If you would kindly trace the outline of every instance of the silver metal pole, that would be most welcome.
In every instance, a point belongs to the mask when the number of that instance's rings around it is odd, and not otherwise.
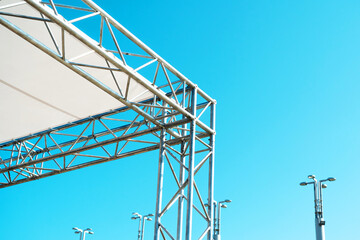
[[[321,180],[320,182],[318,181],[314,178],[314,186],[315,206],[315,221],[316,239],[319,240],[325,240],[325,231],[324,226],[325,222],[323,220],[322,215],[322,209],[321,205],[322,199]]]
[[[144,232],[145,220],[146,217],[143,217],[142,219],[142,223],[141,238],[139,239],[143,240],[144,236]]]
[[[220,235],[220,229],[221,215],[221,209],[222,203],[218,203],[218,222],[217,220],[218,228],[217,226],[218,230],[217,229],[218,232],[218,238]]]
[[[155,219],[154,240],[159,240],[160,234],[160,224],[161,220],[160,217],[162,201],[163,182],[164,168],[165,148],[165,129],[161,130],[160,146],[159,157],[158,176],[157,195],[156,204]]]
[[[142,217],[143,216],[139,215],[139,219],[138,234],[138,240],[142,239],[141,238],[141,223]]]
[[[319,204],[320,216],[319,221],[320,219],[320,232],[322,237],[321,240],[325,240],[325,221],[323,217],[323,206],[322,189],[322,181],[320,181],[319,184]]]
[[[322,181],[319,181],[319,187],[318,185],[319,191],[319,211],[321,214],[321,218],[323,218],[323,207],[322,202],[323,204],[322,197]]]
[[[189,143],[190,147],[189,152],[188,177],[188,181],[187,206],[186,229],[186,235],[185,240],[191,240],[192,236],[192,221],[193,205],[194,173],[195,151],[196,120],[194,118],[190,123],[190,136]],[[197,90],[196,86],[192,89],[191,98],[191,112],[193,116],[196,116],[197,91]]]
[[[177,230],[177,234],[176,238],[177,240],[181,240],[182,238],[183,218],[183,205],[184,199],[183,194],[184,196],[184,190],[181,190],[179,199],[178,200],[178,209]],[[180,165],[179,182],[182,186],[184,183],[185,173],[185,169],[186,168],[182,167],[186,165],[185,148],[186,144],[183,140],[181,143],[181,152],[182,154],[180,158],[182,165]],[[183,86],[183,90],[182,97],[183,97],[182,102],[182,107],[185,107],[186,101],[186,91],[185,86]],[[182,130],[181,131],[181,136],[183,136],[186,134],[185,130]],[[182,127],[184,129],[186,128],[186,124],[182,125]],[[187,118],[183,114],[182,119]]]
[[[214,206],[214,176],[215,154],[215,134],[212,134],[210,137],[211,154],[209,158],[209,167],[208,198],[208,203],[209,207],[208,212],[210,220],[208,224],[210,228],[208,235],[208,240],[213,240],[211,239],[214,234],[214,228],[213,226],[215,222],[215,215],[213,210]],[[211,103],[210,115],[211,113],[210,120],[210,127],[215,133],[215,126],[216,106],[214,102],[212,105]]]
[[[214,228],[213,239],[216,240],[218,239],[218,227],[217,225],[218,221],[217,208],[219,207],[218,202],[214,201],[213,205],[214,209],[213,207],[214,222],[213,227]]]
[[[215,200],[213,203],[213,209],[214,221],[213,226],[214,230],[213,237],[215,240],[215,236],[217,235],[217,216],[216,211],[217,207],[217,203]]]
[[[182,190],[180,194],[180,196],[178,200],[178,209],[177,228],[177,236],[176,238],[177,240],[181,240],[182,238],[183,219],[183,204],[184,200],[183,193],[184,195],[184,190]],[[184,184],[185,169],[181,164],[180,169],[179,182],[181,185]],[[184,153],[185,149],[185,144],[183,141],[181,144],[181,151],[182,155],[180,159],[182,164],[185,166],[185,164],[186,158]],[[182,135],[184,135],[183,131],[182,130]]]

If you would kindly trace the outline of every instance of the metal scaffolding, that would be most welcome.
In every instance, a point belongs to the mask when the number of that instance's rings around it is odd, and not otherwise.
[[[138,39],[95,3],[89,0],[82,0],[80,6],[64,5],[53,1],[45,2],[36,0],[16,1],[5,0],[0,3],[0,20],[1,28],[9,30],[48,56],[88,81],[100,91],[105,93],[118,101],[120,107],[100,113],[95,113],[90,116],[8,141],[0,143],[0,188],[11,186],[78,169],[150,151],[159,150],[159,159],[154,239],[213,239],[214,150],[215,146],[215,110],[216,102],[168,63]],[[25,24],[42,23],[48,37],[52,41],[44,41],[18,23],[20,19]],[[99,29],[97,34],[93,30],[89,35],[97,35],[97,40],[89,37],[86,32],[92,27],[85,27],[79,23],[90,19]],[[194,213],[203,220],[203,224],[196,225],[196,229],[203,228],[201,235],[195,237],[192,230]],[[176,190],[168,194],[171,198],[164,198],[164,186],[172,181],[176,183]],[[119,41],[122,36],[137,47],[131,49],[135,52],[124,51],[123,42]],[[77,41],[87,48],[85,53],[79,53],[69,46]],[[170,209],[176,207],[177,217],[173,222],[164,220]],[[100,77],[108,74],[116,87],[109,87]],[[65,19],[66,11],[75,11],[78,15],[70,20]],[[141,91],[134,96],[132,86],[138,86]],[[167,169],[173,177],[165,179],[164,174]],[[198,182],[207,185],[205,192]],[[85,57],[93,54],[93,58]],[[12,82],[5,82],[6,86]]]

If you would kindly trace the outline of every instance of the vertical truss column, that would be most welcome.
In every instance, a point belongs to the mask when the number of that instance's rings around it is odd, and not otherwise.
[[[155,217],[154,240],[171,240],[212,239],[213,231],[213,204],[214,174],[214,136],[208,135],[203,136],[196,118],[187,122],[181,123],[178,128],[181,137],[177,143],[173,145],[168,144],[175,140],[172,136],[166,133],[166,128],[163,129],[160,137],[157,194]],[[190,113],[196,116],[201,116],[205,109],[198,108],[197,89],[193,88],[187,98],[188,102],[188,109]],[[215,102],[206,104],[210,109],[209,120],[213,128],[215,128]],[[206,174],[206,181],[196,181],[197,175],[201,169],[205,169],[201,175]],[[165,108],[162,121],[165,123],[172,118],[170,114],[168,118]],[[204,189],[206,194],[205,200],[201,195],[201,189]],[[164,171],[168,171],[172,177],[164,179],[164,176],[169,176]],[[196,229],[192,229],[193,221],[196,221]],[[209,142],[203,139],[210,136]],[[202,111],[199,115],[197,111]],[[185,199],[186,201],[186,211],[185,208]]]
[[[191,240],[192,226],[193,201],[194,179],[194,172],[195,152],[195,148],[196,124],[196,120],[194,120],[190,122],[190,138],[189,143],[190,147],[188,168],[188,183],[187,202],[187,206],[186,227],[186,240]],[[196,116],[197,89],[196,87],[192,89],[191,98],[191,114],[193,114],[193,116]]]
[[[181,240],[182,239],[183,217],[183,204],[184,200],[183,193],[184,195],[184,190],[181,190],[180,195],[181,193],[181,197],[179,197],[178,202],[178,210],[177,229],[177,240]],[[179,181],[182,186],[184,183],[185,172],[185,168],[182,166],[180,166],[180,170]],[[182,142],[181,145],[181,152],[182,154],[180,160],[181,158],[181,162],[185,167],[185,160],[186,160],[184,152],[185,152],[185,142]],[[184,135],[184,133],[181,134]]]
[[[208,235],[208,240],[213,240],[214,230],[213,226],[214,222],[214,178],[215,156],[215,134],[210,135],[210,140],[211,154],[209,158],[209,176],[208,185],[209,183],[208,192],[208,212],[210,220],[208,223],[209,230]],[[215,131],[215,125],[216,107],[215,103],[211,105],[210,120],[210,128]]]
[[[154,240],[159,240],[160,234],[161,213],[162,203],[163,180],[164,170],[165,149],[165,137],[166,137],[165,133],[165,129],[162,129],[161,132],[160,142],[159,159],[158,173],[157,188],[157,192],[155,218],[155,219]]]
[[[184,190],[181,190],[180,195],[181,193],[181,197],[179,197],[178,202],[178,212],[177,227],[177,231],[176,240],[180,240],[182,239],[183,219],[183,207],[184,199],[183,194],[184,196]],[[185,170],[184,166],[186,165],[186,158],[185,154],[186,150],[186,145],[185,141],[182,141],[181,146],[181,153],[180,160],[182,164],[180,167],[179,177],[179,181],[182,186],[184,183],[185,174]],[[186,102],[185,97],[186,95],[185,88],[183,88],[183,95],[182,106],[185,106]],[[181,132],[181,136],[185,136],[187,131],[183,130]],[[182,129],[186,129],[186,124],[182,125]],[[187,117],[183,115],[183,119]]]

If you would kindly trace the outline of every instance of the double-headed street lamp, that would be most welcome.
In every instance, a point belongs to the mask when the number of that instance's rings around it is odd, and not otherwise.
[[[218,212],[217,218],[214,219],[214,225],[216,221],[217,223],[217,228],[215,224],[215,226],[214,230],[215,236],[215,240],[220,240],[221,238],[220,232],[221,214],[221,208],[227,208],[227,205],[224,203],[229,203],[232,201],[228,199],[226,199],[226,200],[218,202],[216,206],[216,203],[215,201],[214,211],[215,210],[216,212],[216,207]]]
[[[221,214],[221,208],[227,208],[227,205],[224,203],[228,203],[232,202],[231,200],[227,199],[226,200],[218,202],[214,201],[214,240],[221,240],[220,230]],[[210,206],[207,204],[205,204],[205,206]],[[217,212],[217,217],[216,215]]]
[[[316,239],[319,240],[325,240],[325,231],[324,224],[325,226],[325,221],[323,217],[323,209],[322,190],[323,188],[327,188],[327,185],[323,182],[330,181],[335,181],[336,179],[332,177],[318,181],[315,177],[315,175],[309,175],[308,178],[314,180],[310,182],[301,182],[300,184],[301,186],[305,186],[311,184],[315,185],[314,186],[314,192],[315,212],[315,221]]]
[[[88,228],[83,230],[76,227],[71,228],[74,230],[75,230],[75,234],[80,234],[80,240],[85,240],[85,235],[86,233],[90,234],[94,234],[94,233],[91,228]]]
[[[149,221],[153,220],[149,217],[154,216],[153,214],[148,214],[144,216],[143,216],[136,212],[134,212],[132,217],[130,218],[133,220],[139,219],[138,236],[138,240],[143,240],[144,238],[144,232],[145,224],[145,220]]]

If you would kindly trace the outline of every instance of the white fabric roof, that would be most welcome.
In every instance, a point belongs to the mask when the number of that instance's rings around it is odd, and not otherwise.
[[[0,135],[0,143],[16,138],[24,136],[76,120],[123,106],[120,102],[74,72],[1,25],[0,26]],[[43,43],[48,46],[53,46],[53,50],[57,51],[43,22],[0,15]],[[71,36],[66,36],[68,58],[72,58],[73,61],[81,62],[85,59],[93,64],[106,67],[105,61],[95,53],[91,52],[89,48]],[[131,80],[129,95],[129,100],[137,102],[154,96],[142,86]],[[85,68],[89,73],[110,88],[117,92],[119,92],[109,71]],[[6,9],[6,12],[28,15],[40,15],[28,5],[19,6]],[[121,72],[114,72],[122,90],[126,88],[128,76]],[[60,27],[50,23],[49,25],[56,38],[60,40]],[[19,0],[1,0],[0,7]]]

